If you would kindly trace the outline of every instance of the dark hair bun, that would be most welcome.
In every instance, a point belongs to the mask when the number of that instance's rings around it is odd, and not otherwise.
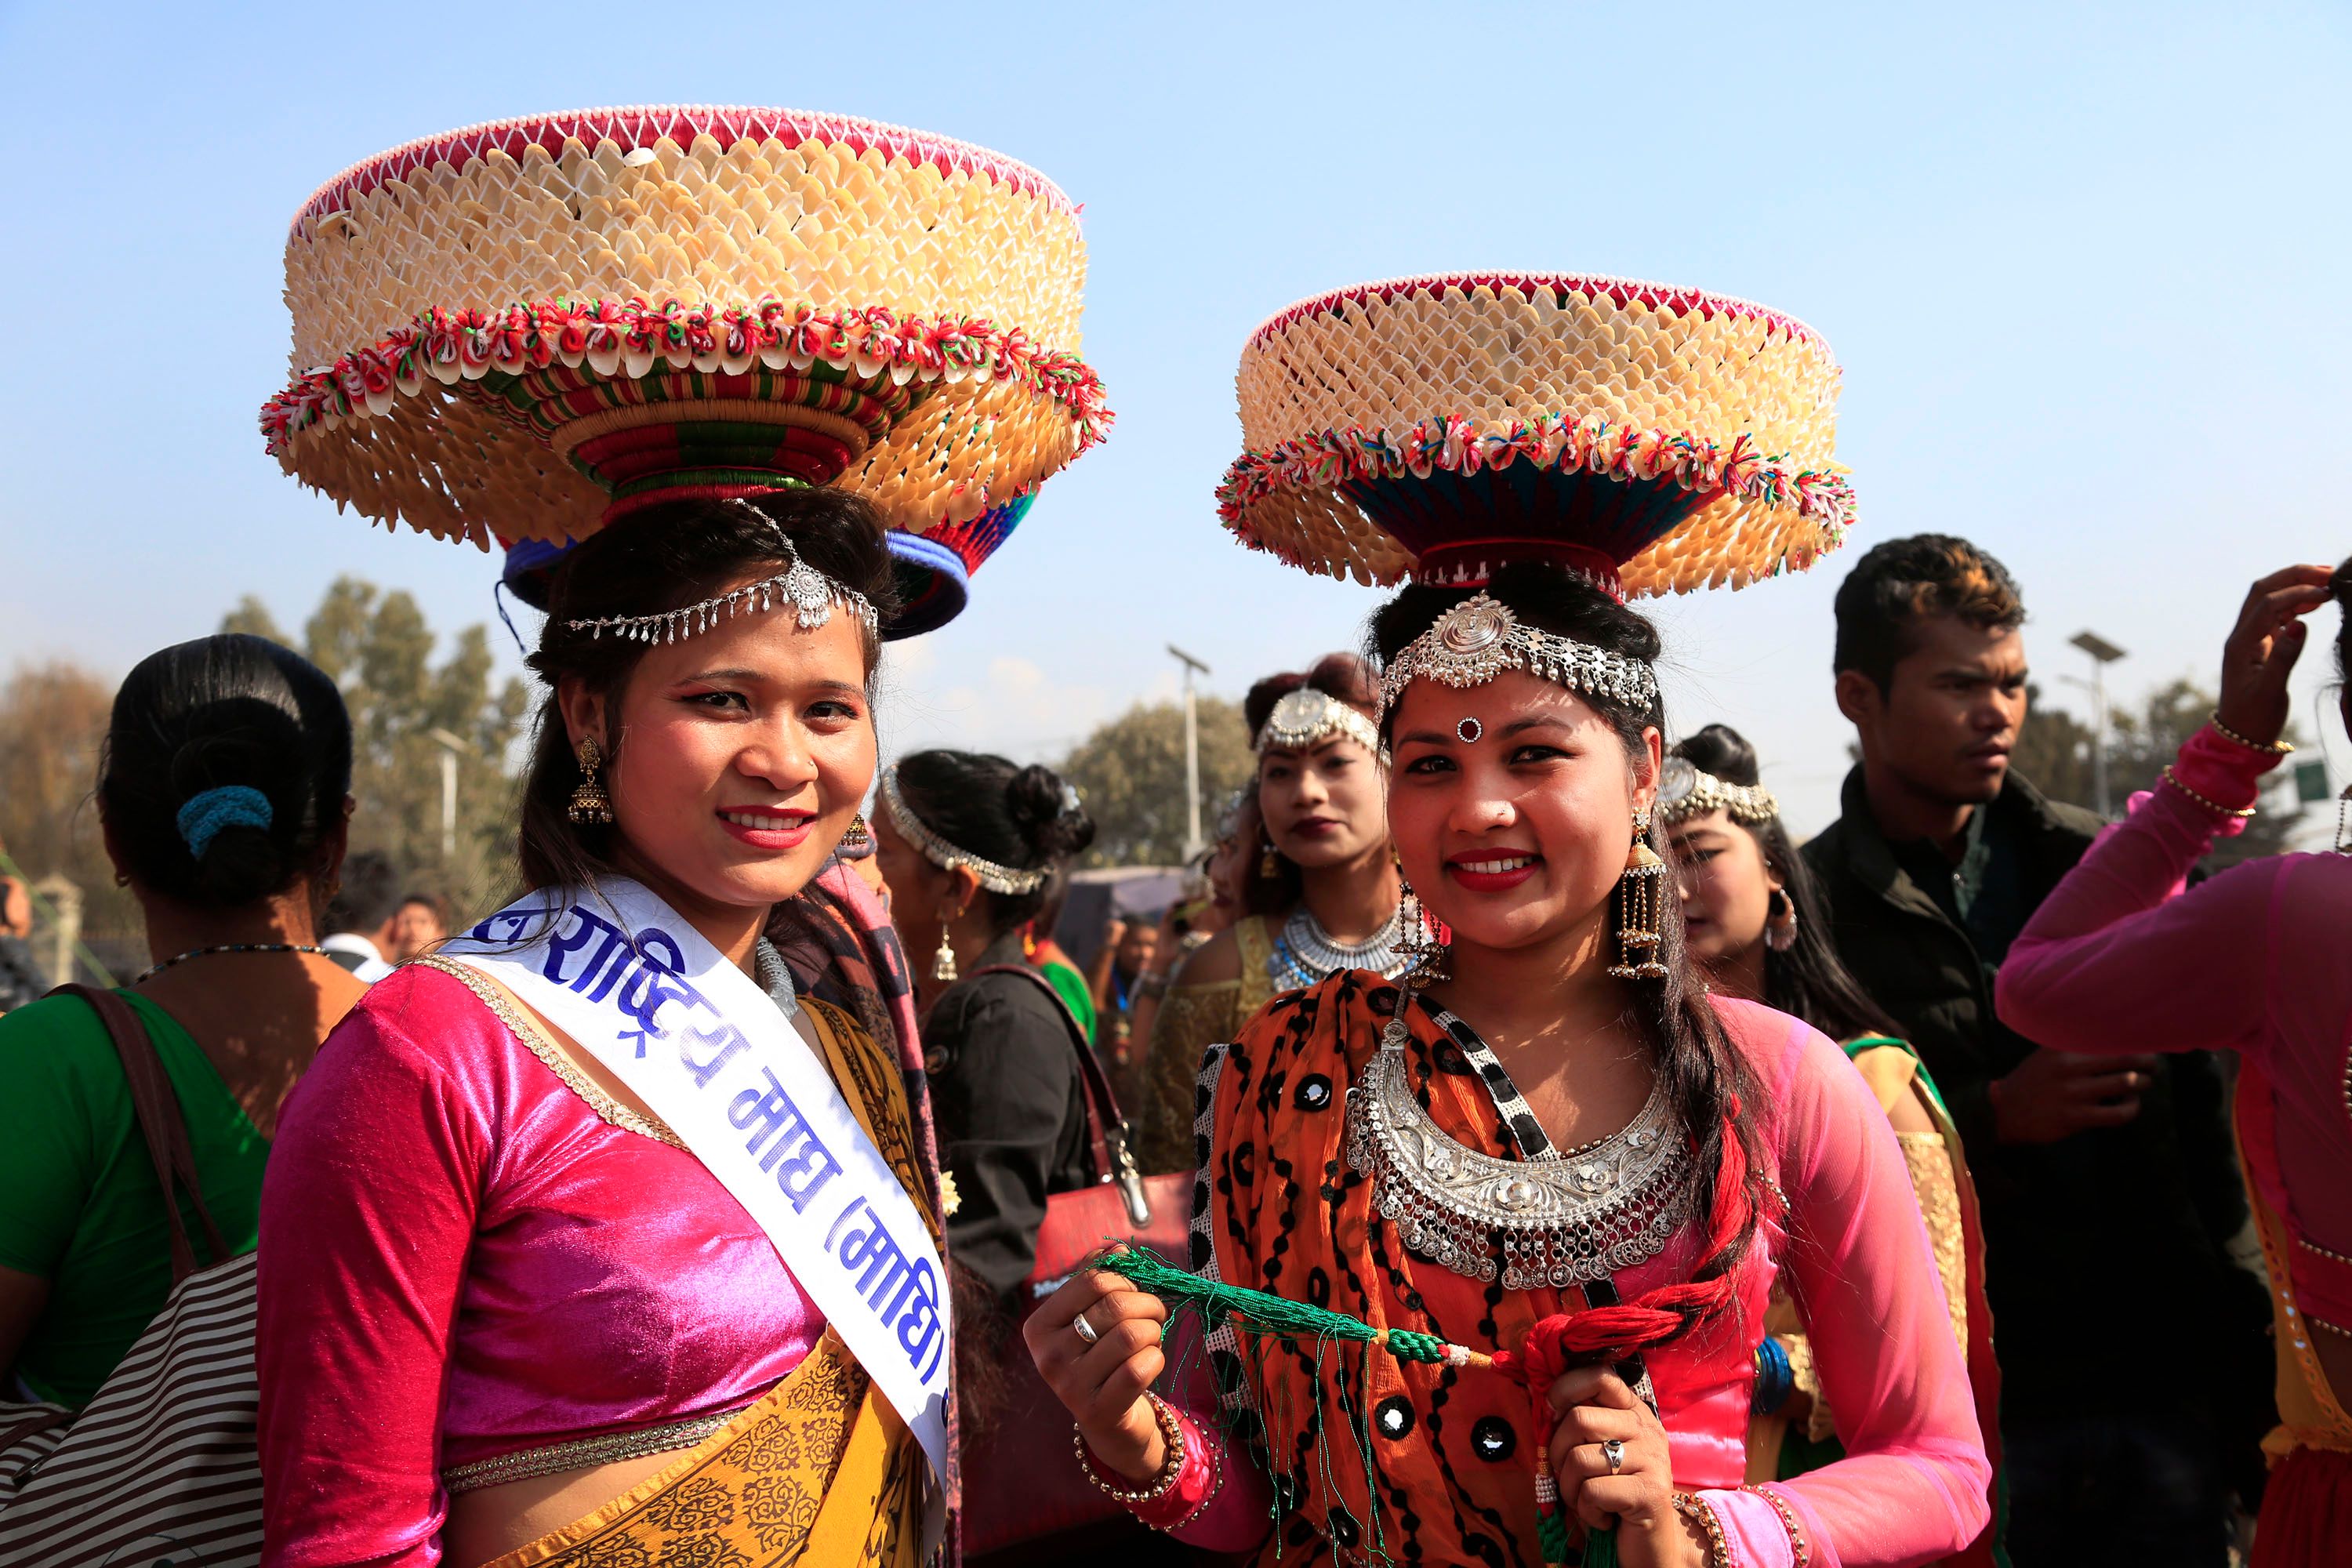
[[[1674,753],[1690,762],[1695,767],[1727,784],[1753,786],[1760,784],[1760,767],[1753,746],[1738,731],[1726,724],[1710,724],[1675,745]]]
[[[1054,770],[1034,763],[1015,771],[1006,786],[1006,805],[1015,830],[1032,853],[1032,865],[1066,859],[1082,853],[1094,841],[1095,825],[1076,794]]]
[[[229,908],[251,904],[319,871],[321,840],[340,821],[350,782],[352,742],[348,714],[335,683],[309,661],[274,642],[244,634],[224,634],[164,648],[136,665],[116,695],[101,763],[98,798],[125,868],[142,887],[195,907]]]

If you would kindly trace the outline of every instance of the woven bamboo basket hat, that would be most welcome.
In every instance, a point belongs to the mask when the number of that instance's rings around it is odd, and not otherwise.
[[[1109,421],[1097,377],[1076,356],[1086,256],[1075,205],[1043,174],[981,148],[858,120],[772,109],[640,107],[504,121],[410,143],[353,166],[321,187],[296,215],[285,250],[294,377],[260,413],[268,448],[289,474],[373,518],[478,543],[572,540],[659,500],[835,483],[866,495],[922,546],[897,552],[917,607],[943,596],[961,607],[963,581],[1012,529],[1038,484],[1104,436]]]
[[[1662,285],[1567,274],[1454,274],[1363,284],[1307,300],[1269,319],[1245,342],[1237,380],[1246,452],[1229,468],[1218,493],[1221,518],[1243,541],[1310,570],[1368,583],[1477,583],[1507,560],[1552,559],[1622,596],[1746,583],[1806,566],[1839,542],[1853,514],[1852,488],[1832,458],[1840,371],[1825,342],[1804,323],[1752,303]]]

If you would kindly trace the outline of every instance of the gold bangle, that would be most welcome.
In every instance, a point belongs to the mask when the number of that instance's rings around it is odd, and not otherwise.
[[[1113,1486],[1103,1479],[1087,1446],[1082,1428],[1074,1422],[1074,1446],[1082,1469],[1099,1489],[1129,1508],[1160,1500],[1174,1489],[1182,1471],[1186,1454],[1185,1441],[1173,1407],[1155,1394],[1146,1393],[1163,1438],[1165,1453],[1160,1469],[1138,1488],[1128,1489]]]
[[[2179,778],[2172,765],[2167,763],[2160,774],[2161,782],[2168,784],[2190,801],[2216,816],[2243,819],[2250,818],[2256,815],[2256,808],[2252,806],[2234,810],[2220,805],[2191,789]]]
[[[2209,720],[2209,726],[2223,739],[2243,748],[2259,753],[2283,757],[2294,752],[2296,748],[2291,743],[2280,741],[2265,744],[2248,738],[2225,724],[2216,710]]]
[[[1677,1512],[1704,1536],[1709,1568],[1729,1568],[1731,1558],[1723,1528],[1711,1504],[1694,1493],[1678,1491],[1673,1494],[1672,1501]]]

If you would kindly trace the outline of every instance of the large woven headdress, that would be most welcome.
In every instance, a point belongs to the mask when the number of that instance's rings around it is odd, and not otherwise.
[[[1074,205],[1041,174],[982,149],[864,121],[771,109],[667,108],[597,110],[499,122],[407,144],[345,171],[297,214],[285,253],[295,377],[261,412],[269,448],[289,473],[375,518],[456,539],[575,539],[653,501],[837,483],[870,497],[892,522],[931,546],[900,557],[947,579],[968,574],[1010,531],[1037,485],[1102,436],[1109,421],[1096,376],[1076,356],[1085,253]]]
[[[1271,318],[1246,342],[1237,380],[1246,452],[1229,468],[1218,493],[1221,517],[1246,542],[1314,571],[1387,584],[1412,573],[1424,581],[1475,584],[1505,561],[1545,558],[1580,571],[1615,594],[1684,591],[1801,570],[1839,542],[1853,515],[1852,490],[1832,458],[1840,372],[1825,343],[1804,324],[1755,304],[1664,286],[1575,275],[1463,274],[1364,284],[1308,300]]]

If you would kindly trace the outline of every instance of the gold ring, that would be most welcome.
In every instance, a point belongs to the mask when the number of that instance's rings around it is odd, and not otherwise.
[[[1073,1319],[1072,1327],[1081,1340],[1089,1346],[1098,1342],[1099,1336],[1082,1311]]]

